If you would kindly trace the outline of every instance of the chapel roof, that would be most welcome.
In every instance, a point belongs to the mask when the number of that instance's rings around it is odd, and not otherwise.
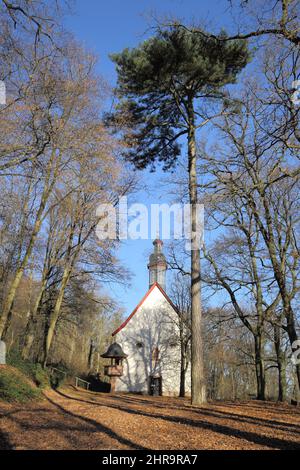
[[[155,288],[156,287],[157,287],[171,306],[175,311],[176,312],[177,312],[177,308],[176,307],[168,296],[158,282],[155,282],[150,288],[140,302],[135,308],[132,312],[127,318],[112,334],[112,336],[114,336],[124,328],[131,319],[136,313],[138,310],[143,304],[147,298]]]

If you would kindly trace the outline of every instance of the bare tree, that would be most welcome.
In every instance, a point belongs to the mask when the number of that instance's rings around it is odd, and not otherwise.
[[[298,46],[300,44],[299,25],[298,17],[299,13],[299,4],[297,0],[248,0],[244,1],[238,0],[229,0],[230,5],[233,9],[237,3],[240,7],[243,18],[247,18],[246,25],[238,24],[239,31],[235,34],[225,35],[221,38],[216,35],[207,33],[201,29],[196,27],[188,27],[177,21],[173,22],[176,26],[180,26],[196,34],[206,37],[211,37],[220,41],[231,41],[239,39],[247,39],[264,37],[270,35],[282,38],[294,45]]]
[[[266,293],[260,302],[263,307],[266,318],[270,319],[278,304],[282,305],[285,321],[282,326],[288,334],[292,349],[297,336],[297,316],[293,306],[299,290],[299,251],[297,245],[297,235],[299,227],[297,214],[299,210],[298,205],[299,180],[295,176],[291,177],[287,154],[289,150],[282,144],[266,145],[264,129],[260,124],[265,117],[261,109],[261,103],[248,93],[244,98],[242,111],[234,116],[226,116],[219,126],[227,145],[214,156],[207,158],[207,170],[213,177],[208,185],[214,192],[213,201],[224,198],[220,204],[222,217],[219,221],[221,226],[232,225],[232,215],[235,219],[233,226],[244,232],[244,218],[247,213],[247,220],[251,220],[253,227],[249,226],[249,235],[259,238],[258,252],[255,252],[253,261],[259,262],[263,284],[260,288]],[[218,279],[222,279],[223,286],[230,292],[227,275],[217,268],[216,257],[210,257],[210,261],[214,266]],[[244,283],[240,278],[237,283],[242,287],[259,287],[256,276]],[[238,218],[234,216],[237,209],[240,214]],[[235,295],[233,291],[231,295],[233,303]],[[235,281],[235,277],[231,275],[229,279]],[[300,371],[297,366],[298,381]],[[231,213],[233,203],[235,212]],[[273,299],[270,303],[270,294]]]
[[[64,177],[68,175],[69,167],[73,163],[74,167],[88,157],[91,152],[86,150],[91,138],[96,138],[95,142],[99,141],[102,135],[97,116],[97,101],[99,94],[99,88],[93,74],[93,68],[94,60],[92,56],[86,56],[76,45],[68,44],[65,48],[65,54],[63,60],[61,56],[56,57],[50,56],[47,68],[44,63],[42,68],[37,71],[35,86],[32,90],[28,111],[31,117],[28,131],[32,134],[47,134],[49,138],[49,144],[40,156],[39,161],[30,163],[34,175],[39,181],[38,190],[40,194],[33,209],[34,219],[31,234],[21,260],[12,280],[6,296],[3,302],[0,324],[0,335],[4,335],[8,324],[11,309],[16,292],[31,255],[44,220],[49,209],[48,204],[51,196]],[[59,198],[54,203],[59,203]],[[34,126],[37,121],[38,127]]]

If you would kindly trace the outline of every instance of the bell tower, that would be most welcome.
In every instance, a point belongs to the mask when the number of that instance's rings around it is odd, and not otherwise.
[[[159,239],[155,239],[153,242],[154,248],[154,252],[150,255],[149,260],[148,266],[149,272],[149,288],[156,282],[162,287],[165,292],[166,288],[166,276],[167,264],[166,259],[162,251],[163,242]]]

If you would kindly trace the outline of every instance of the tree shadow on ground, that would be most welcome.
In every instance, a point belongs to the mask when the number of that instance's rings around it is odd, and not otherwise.
[[[122,402],[125,404],[142,406],[147,405],[153,406],[156,409],[163,409],[179,411],[186,411],[198,414],[206,415],[210,417],[215,417],[221,419],[228,419],[253,425],[256,425],[266,427],[277,430],[281,430],[285,432],[290,432],[300,434],[300,429],[298,424],[279,421],[271,419],[261,418],[256,416],[242,415],[237,413],[229,412],[217,409],[212,409],[208,406],[203,407],[200,409],[183,404],[173,405],[166,403],[159,403],[153,399],[140,399],[136,397],[127,397],[120,395],[110,395],[105,399],[110,399],[115,402]],[[91,399],[91,403],[97,403],[97,397]],[[258,409],[261,411],[262,407]]]
[[[78,415],[66,409],[48,397],[46,398],[50,403],[61,411],[61,412],[78,420],[88,424],[94,427],[96,432],[101,432],[105,434],[111,438],[128,447],[134,450],[149,450],[149,448],[145,447],[134,442],[128,439],[121,436],[114,431],[108,427],[92,419]],[[69,399],[69,397],[58,391],[54,392]],[[93,401],[92,404],[96,404]]]
[[[293,433],[300,434],[300,429],[298,424],[292,423],[288,423],[275,420],[271,419],[260,418],[255,416],[247,416],[228,412],[219,410],[202,409],[201,411],[195,410],[195,412],[201,414],[210,416],[218,418],[222,418],[236,420],[240,422],[261,426]]]
[[[298,424],[279,421],[278,420],[262,418],[255,416],[243,415],[214,408],[212,409],[209,404],[199,409],[182,403],[178,405],[173,405],[166,403],[158,403],[153,399],[139,399],[135,397],[124,397],[120,395],[115,396],[110,396],[111,400],[119,401],[133,405],[137,404],[140,405],[151,405],[155,408],[179,411],[186,411],[218,418],[237,420],[240,422],[262,426],[284,431],[300,434],[300,428]],[[249,411],[254,410],[263,410],[263,406],[259,407],[258,406],[252,407],[250,404]],[[276,408],[276,411],[281,411]]]
[[[226,407],[239,408],[253,410],[260,411],[264,410],[264,402],[262,402],[258,404],[255,400],[254,403],[249,402],[229,403],[225,403]],[[276,402],[270,403],[272,402],[268,402],[268,406],[273,408],[276,409],[276,412],[280,412],[280,414],[285,414],[290,416],[291,412],[290,410],[286,408],[283,404],[279,404]],[[221,407],[224,406],[224,403],[220,403],[216,402],[213,404],[217,407]]]
[[[85,403],[91,404],[95,406],[110,408],[119,410],[129,414],[133,414],[137,415],[150,417],[156,419],[161,419],[173,423],[188,425],[192,427],[208,430],[224,435],[237,438],[238,439],[243,439],[258,445],[265,446],[276,449],[293,450],[300,449],[300,443],[295,442],[279,438],[261,435],[253,432],[240,429],[236,429],[226,425],[215,423],[210,423],[197,416],[197,420],[190,418],[186,418],[182,416],[172,416],[158,413],[154,414],[149,412],[130,408],[115,404],[103,404],[93,401],[86,400],[68,395],[60,391],[55,392],[66,398]],[[239,414],[234,418],[239,422]]]

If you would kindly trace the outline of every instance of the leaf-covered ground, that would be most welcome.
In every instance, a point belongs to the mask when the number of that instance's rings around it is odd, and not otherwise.
[[[134,395],[110,395],[76,390],[70,387],[60,391],[45,391],[45,400],[21,405],[0,402],[0,449],[175,449],[300,449],[300,409],[288,405],[253,401],[242,403],[213,403],[199,409],[191,407],[187,400],[163,397],[156,398]]]

